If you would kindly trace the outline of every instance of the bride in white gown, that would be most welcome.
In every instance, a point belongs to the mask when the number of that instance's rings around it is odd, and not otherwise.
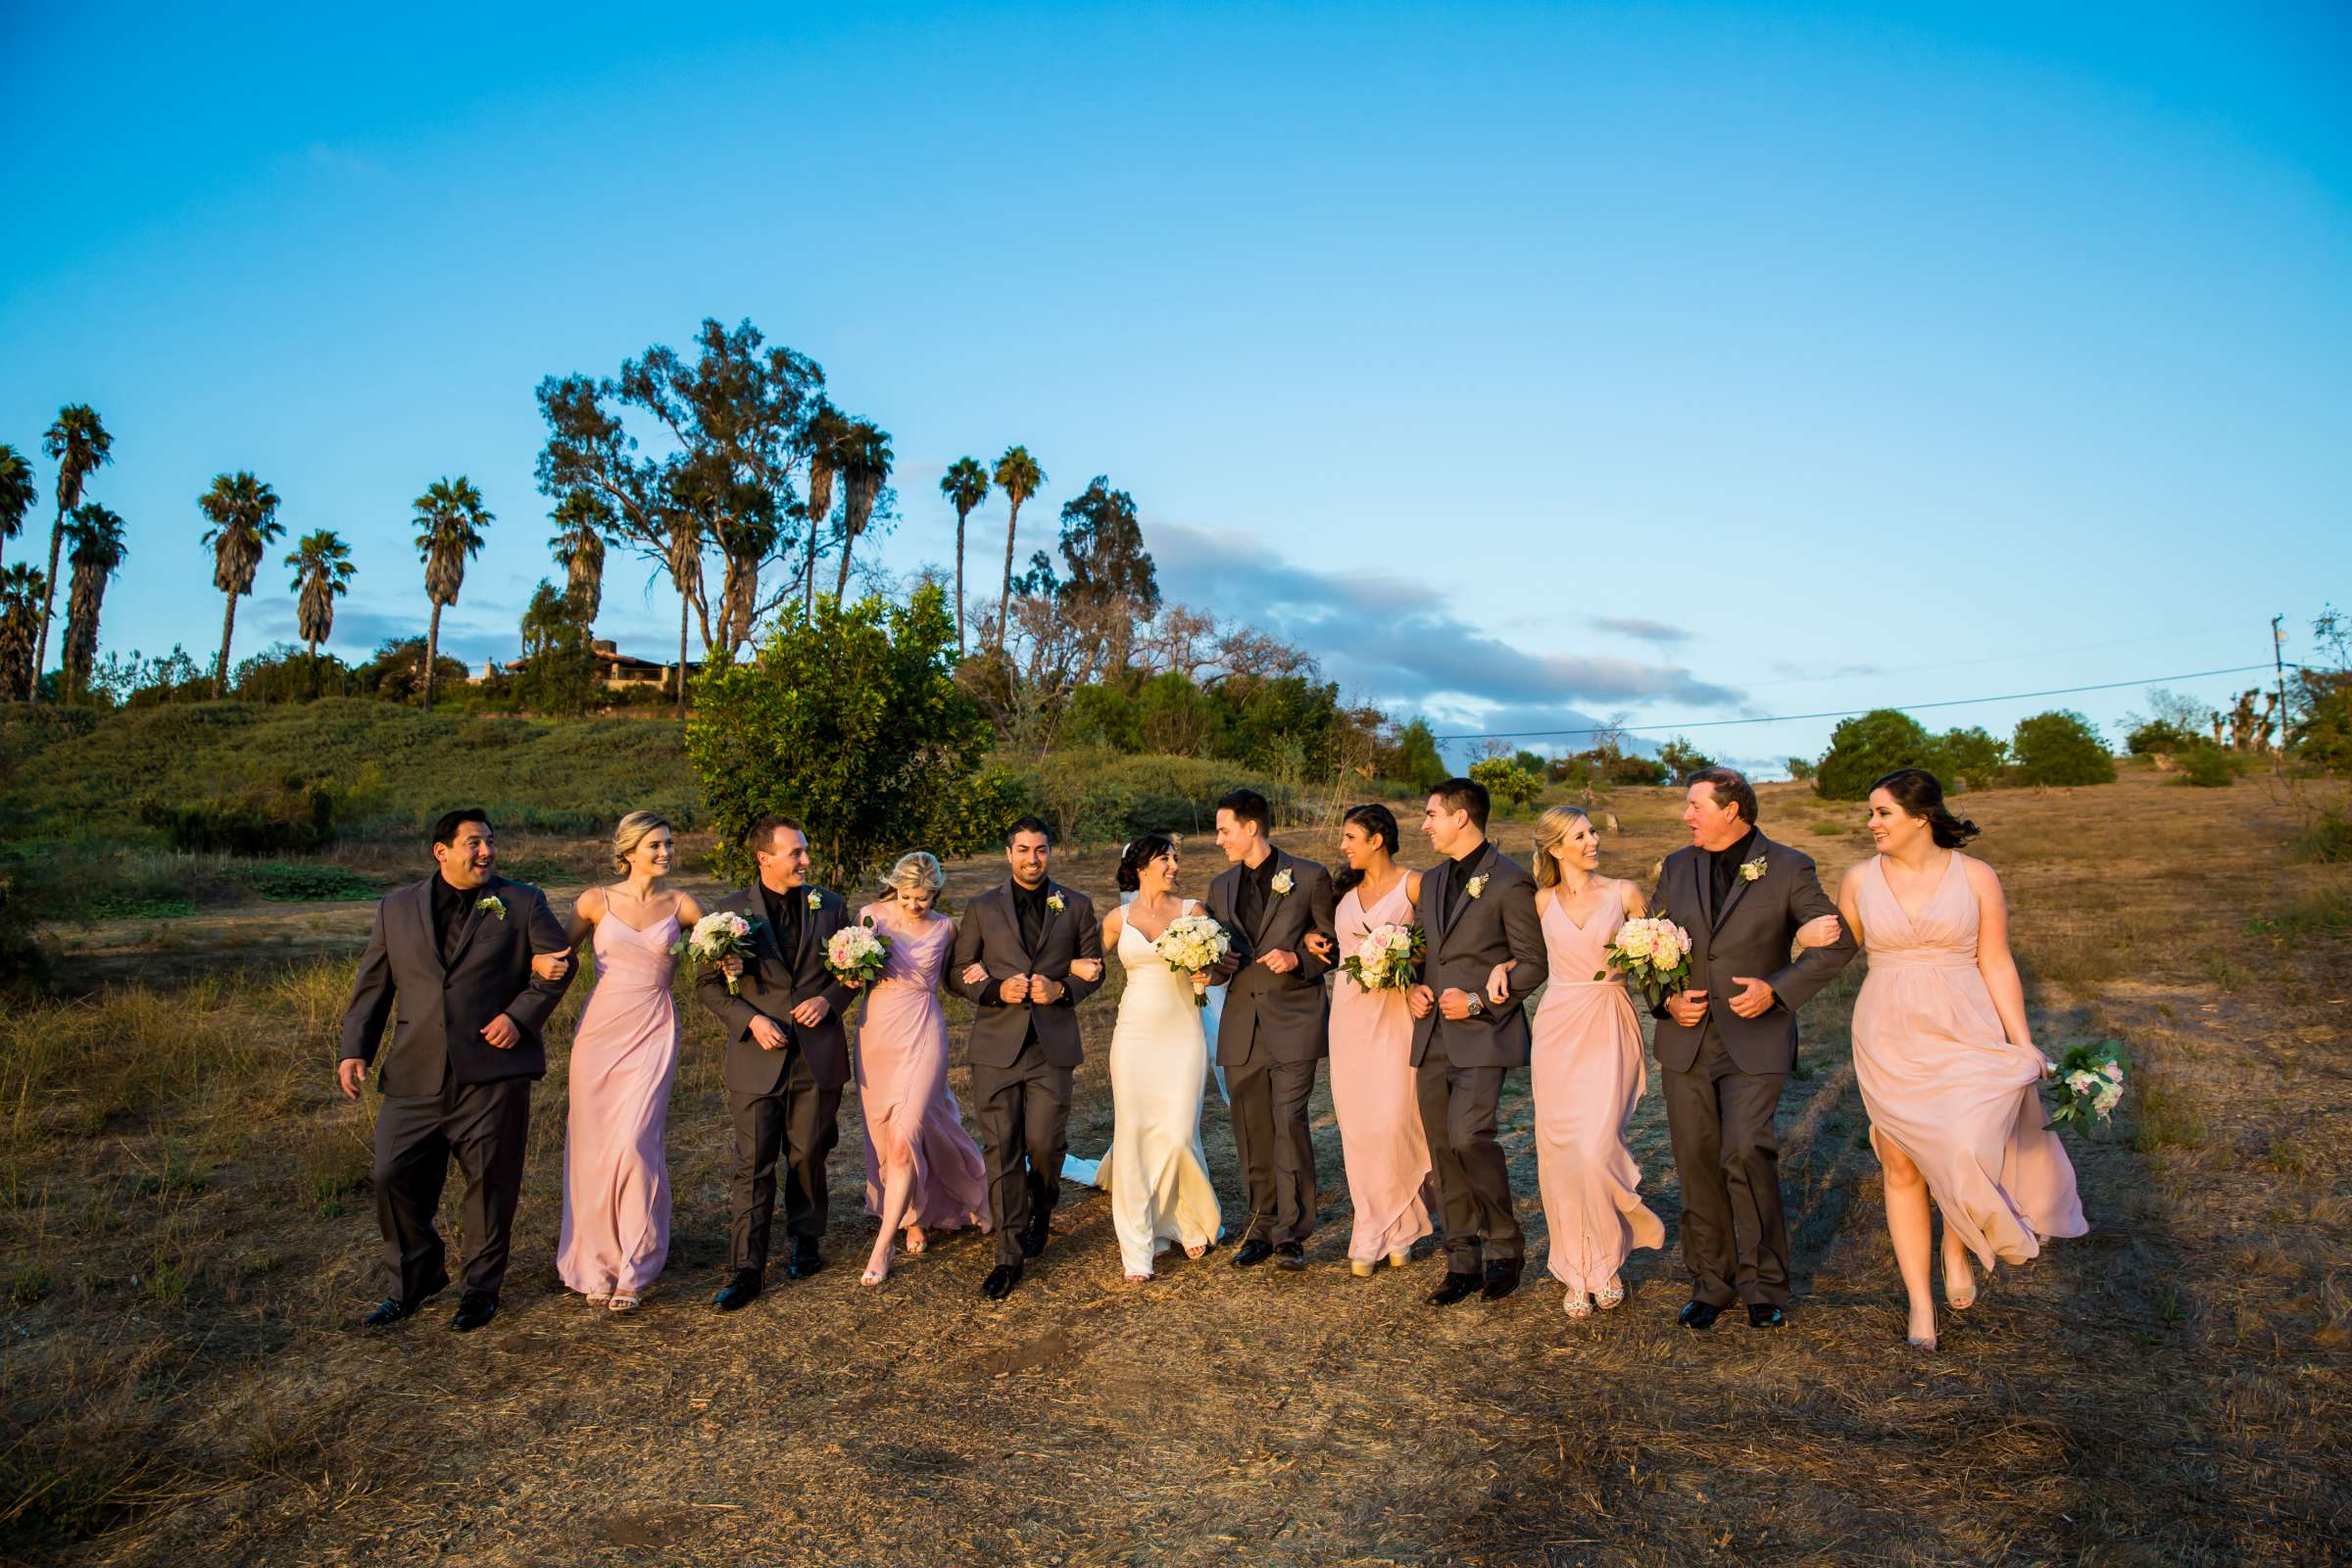
[[[1152,946],[1171,921],[1200,907],[1172,892],[1179,868],[1177,846],[1164,836],[1147,834],[1125,848],[1118,871],[1119,888],[1135,897],[1103,920],[1103,947],[1116,953],[1126,977],[1110,1046],[1109,1065],[1114,1106],[1113,1145],[1105,1156],[1114,1221],[1126,1278],[1136,1284],[1152,1278],[1154,1256],[1174,1240],[1193,1257],[1200,1256],[1220,1232],[1221,1215],[1202,1152],[1200,1129],[1203,1090],[1208,1077],[1207,1036],[1194,982],[1172,970]]]

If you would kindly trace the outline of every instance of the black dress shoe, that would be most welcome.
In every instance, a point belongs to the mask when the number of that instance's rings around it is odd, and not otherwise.
[[[1302,1271],[1307,1267],[1301,1243],[1294,1242],[1284,1242],[1276,1245],[1274,1249],[1274,1260],[1277,1266],[1287,1271]]]
[[[1050,1232],[1049,1221],[1037,1217],[1025,1225],[1019,1240],[1020,1249],[1025,1258],[1034,1258],[1040,1255],[1046,1247]]]
[[[986,1278],[983,1285],[983,1296],[990,1300],[1002,1300],[1010,1294],[1022,1278],[1023,1270],[1021,1263],[999,1263]]]
[[[401,1299],[386,1298],[362,1320],[362,1326],[368,1328],[385,1328],[401,1322],[414,1315],[415,1308]]]
[[[1701,1331],[1711,1329],[1724,1308],[1694,1298],[1682,1309],[1678,1321],[1686,1328]]]
[[[763,1293],[763,1275],[759,1269],[744,1268],[736,1270],[727,1285],[714,1295],[711,1303],[721,1311],[732,1312],[749,1305]]]
[[[1474,1271],[1449,1271],[1446,1275],[1439,1289],[1429,1295],[1428,1300],[1433,1304],[1443,1306],[1453,1304],[1477,1293],[1482,1286],[1482,1274]]]
[[[1273,1245],[1265,1239],[1254,1237],[1242,1244],[1235,1256],[1234,1263],[1236,1267],[1250,1267],[1265,1261],[1275,1250]]]
[[[787,1278],[796,1280],[809,1278],[824,1268],[825,1262],[813,1241],[796,1239],[786,1269]]]
[[[1748,1303],[1746,1309],[1748,1321],[1751,1327],[1764,1328],[1781,1328],[1786,1326],[1786,1319],[1781,1307],[1767,1303]]]
[[[463,1297],[451,1322],[452,1329],[462,1333],[473,1331],[489,1323],[499,1310],[499,1299],[494,1296],[468,1293]]]
[[[1514,1292],[1522,1281],[1523,1261],[1517,1258],[1488,1260],[1485,1266],[1481,1295],[1488,1300],[1498,1300]]]

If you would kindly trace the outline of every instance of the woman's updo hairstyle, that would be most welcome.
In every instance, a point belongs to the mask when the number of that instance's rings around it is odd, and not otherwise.
[[[623,816],[617,825],[612,844],[612,861],[615,873],[626,876],[630,858],[645,840],[656,831],[670,830],[674,838],[674,830],[668,821],[658,813],[640,810],[630,812]]]
[[[1119,891],[1129,893],[1140,892],[1141,871],[1154,859],[1177,852],[1177,843],[1172,837],[1158,833],[1147,833],[1131,841],[1123,848],[1116,873],[1116,885]]]
[[[1971,821],[1957,816],[1946,808],[1942,787],[1933,774],[1916,766],[1893,770],[1876,780],[1871,791],[1885,789],[1906,815],[1929,822],[1934,843],[1940,848],[1957,849],[1980,835],[1980,829]]]
[[[885,886],[895,894],[904,891],[930,891],[936,899],[944,888],[946,879],[940,861],[930,853],[918,850],[903,855],[894,864],[885,881]]]
[[[1382,846],[1393,858],[1397,854],[1400,843],[1398,824],[1392,810],[1385,805],[1370,803],[1350,807],[1343,814],[1343,825],[1353,823]],[[1341,897],[1364,881],[1364,873],[1347,865],[1334,877],[1334,896]]]

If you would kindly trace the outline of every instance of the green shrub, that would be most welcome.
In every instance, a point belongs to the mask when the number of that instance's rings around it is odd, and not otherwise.
[[[225,874],[251,888],[259,897],[275,902],[327,902],[371,899],[380,891],[373,881],[344,866],[320,862],[264,861],[225,867]]]
[[[1936,769],[1942,760],[1935,738],[1911,716],[1896,710],[1883,709],[1840,721],[1834,730],[1829,748],[1818,764],[1815,782],[1817,794],[1833,800],[1864,800],[1877,779],[1897,768],[1909,766]]]
[[[273,784],[253,782],[215,798],[190,802],[149,801],[140,804],[139,820],[159,830],[169,848],[184,853],[256,855],[316,852],[334,836],[337,801],[331,782],[288,777]]]
[[[1791,779],[1800,782],[1811,782],[1816,776],[1816,764],[1809,759],[1792,757],[1787,760],[1787,768]]]
[[[982,849],[1000,843],[1003,822],[1027,810],[1048,818],[1066,842],[1082,843],[1117,842],[1151,831],[1203,834],[1213,831],[1216,801],[1236,789],[1252,788],[1268,798],[1278,824],[1297,820],[1304,805],[1297,792],[1283,781],[1230,760],[1149,754],[1129,757],[1105,752],[1057,752],[1042,760],[1001,760],[998,770],[1013,791],[1011,807],[987,824]]]
[[[1978,725],[1946,731],[1936,743],[1936,763],[1929,769],[1936,774],[1940,783],[1956,791],[1969,788],[1986,788],[1998,783],[2010,747]]]
[[[2021,720],[2014,733],[2011,750],[2016,762],[2018,781],[2028,785],[2068,787],[2115,782],[2117,775],[2115,761],[2094,726],[2081,714],[2070,710],[2053,710]]]
[[[1520,811],[1531,806],[1541,797],[1544,782],[1540,775],[1525,768],[1512,759],[1497,757],[1482,760],[1472,764],[1468,775],[1470,779],[1486,787],[1493,803],[1506,813]]]
[[[1623,785],[1664,785],[1672,782],[1675,777],[1664,762],[1658,759],[1633,754],[1624,754],[1606,760],[1603,774],[1608,783]]]
[[[2126,752],[2134,757],[2180,753],[2198,744],[2212,745],[2211,741],[2192,734],[2179,724],[2165,718],[2156,718],[2143,721],[2131,729],[2126,738]]]
[[[2352,814],[2344,810],[2323,810],[2313,814],[2299,834],[2297,847],[2303,858],[2317,862],[2334,864],[2352,860]]]
[[[1658,755],[1659,761],[1671,777],[1678,779],[1685,778],[1696,771],[1713,765],[1713,760],[1679,733],[1663,745]]]
[[[2183,785],[2207,788],[2228,787],[2240,773],[2240,760],[2237,755],[2207,740],[2196,740],[2181,745],[2173,751],[2177,782]]]

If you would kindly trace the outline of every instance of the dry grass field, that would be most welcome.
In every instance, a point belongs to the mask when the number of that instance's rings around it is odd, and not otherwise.
[[[862,1292],[857,1100],[846,1102],[828,1271],[723,1318],[705,1305],[724,1267],[726,1128],[711,1025],[693,1018],[668,1127],[677,1201],[670,1271],[641,1313],[617,1320],[564,1294],[552,1272],[571,994],[535,1104],[532,1163],[504,1314],[477,1336],[446,1332],[451,1297],[400,1331],[364,1334],[368,1115],[331,1091],[332,1037],[366,907],[252,912],[69,933],[85,999],[11,1012],[0,1025],[1,1556],[68,1564],[1046,1563],[1123,1564],[2248,1563],[2332,1560],[2352,1536],[2352,878],[2291,857],[2294,813],[2262,782],[2189,791],[2135,771],[2111,788],[1977,795],[1963,803],[2009,886],[2040,1044],[2115,1036],[2138,1065],[2118,1128],[2074,1150],[2093,1232],[1993,1281],[1932,1355],[1910,1350],[1844,1033],[1860,964],[1813,1006],[1781,1117],[1800,1292],[1787,1332],[1678,1330],[1684,1283],[1673,1253],[1636,1253],[1624,1309],[1572,1325],[1540,1279],[1503,1302],[1427,1307],[1440,1263],[1358,1281],[1343,1265],[1348,1209],[1327,1097],[1318,1102],[1324,1216],[1303,1276],[1175,1259],[1149,1288],[1123,1286],[1105,1200],[1074,1191],[1023,1287],[1002,1307],[979,1299],[986,1244],[951,1237]],[[1856,809],[1768,788],[1764,827],[1838,871],[1867,851]],[[1682,837],[1667,791],[1620,790],[1603,868],[1640,878]],[[1073,1147],[1092,1154],[1109,1135],[1109,997],[1092,1003]],[[1654,1083],[1631,1131],[1652,1204],[1673,1223],[1676,1186]],[[1504,1118],[1535,1254],[1543,1236],[1522,1073]],[[1212,1096],[1205,1135],[1223,1197],[1238,1204],[1229,1129]],[[1110,862],[1096,853],[1055,869],[1106,897]],[[1002,872],[956,866],[952,901]],[[1197,893],[1212,869],[1202,843],[1185,878]]]

